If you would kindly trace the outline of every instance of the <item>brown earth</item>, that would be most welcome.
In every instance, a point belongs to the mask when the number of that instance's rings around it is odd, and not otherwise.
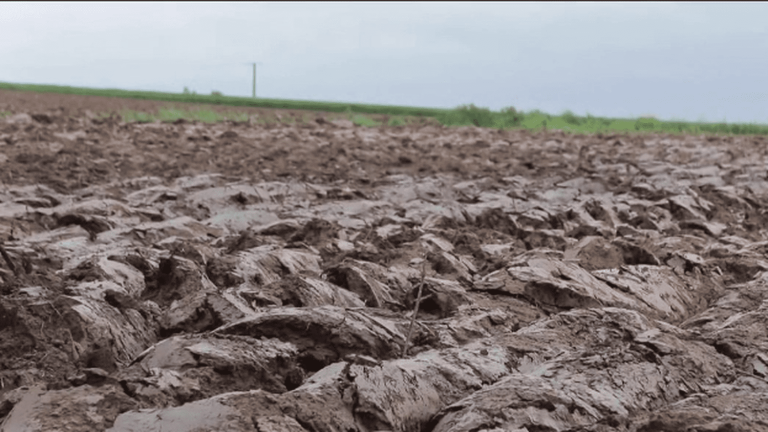
[[[75,431],[438,431],[768,431],[768,260],[766,138],[753,136],[575,135],[421,125],[365,128],[320,112],[304,123],[132,124],[93,115],[127,108],[151,112],[164,104],[156,102],[0,91],[0,111],[11,111],[0,127],[0,431],[66,430]],[[309,113],[251,109],[252,118],[281,115],[303,120]]]

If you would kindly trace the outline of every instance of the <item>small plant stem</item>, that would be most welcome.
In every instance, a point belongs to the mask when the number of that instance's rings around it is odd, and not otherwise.
[[[401,354],[401,358],[406,355],[409,347],[410,341],[412,335],[412,331],[415,320],[419,310],[420,303],[422,296],[422,292],[425,280],[426,270],[426,264],[427,260],[425,255],[422,265],[421,280],[419,285],[418,292],[413,314],[410,322],[407,335],[403,349]]]

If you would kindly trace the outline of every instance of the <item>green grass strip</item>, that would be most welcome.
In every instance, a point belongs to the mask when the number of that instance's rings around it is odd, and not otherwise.
[[[512,107],[495,112],[469,104],[436,116],[438,121],[445,125],[458,126],[471,125],[488,128],[542,130],[552,129],[575,133],[602,133],[621,132],[628,133],[657,132],[675,134],[722,134],[745,135],[768,135],[768,125],[753,123],[720,123],[664,121],[653,118],[628,119],[587,116],[578,116],[568,111],[558,116],[547,114],[537,110],[527,112],[517,111]]]

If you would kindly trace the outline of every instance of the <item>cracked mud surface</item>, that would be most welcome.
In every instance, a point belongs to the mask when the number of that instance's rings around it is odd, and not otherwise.
[[[12,112],[0,124],[0,431],[378,431],[768,431],[768,262],[766,138],[752,136],[568,135],[555,131],[536,133],[429,125],[365,128],[315,112],[306,124],[218,123],[129,124],[88,114],[123,107],[149,110],[158,103],[2,91],[0,109]],[[281,113],[299,118],[307,113]]]

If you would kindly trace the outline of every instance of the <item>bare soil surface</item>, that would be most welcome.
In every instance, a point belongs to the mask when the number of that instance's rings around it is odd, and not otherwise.
[[[100,119],[93,113],[157,109],[157,102],[0,91],[0,110],[11,111],[0,126],[0,431],[435,431],[768,431],[768,191],[766,138],[647,135],[572,135],[423,125],[367,128],[318,112],[305,124],[217,123],[125,124],[116,116]],[[255,110],[253,114],[305,117],[308,113]]]

